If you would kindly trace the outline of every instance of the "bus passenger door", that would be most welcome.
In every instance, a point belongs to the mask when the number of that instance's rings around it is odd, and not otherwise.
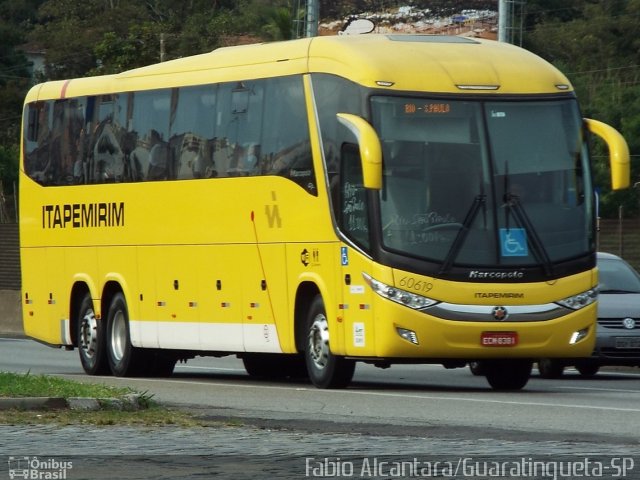
[[[342,245],[340,254],[342,270],[341,281],[343,296],[343,302],[340,307],[343,312],[344,338],[345,354],[354,356],[373,355],[375,351],[371,289],[366,286],[363,273],[371,274],[372,262],[364,253],[370,246],[369,210],[367,196],[368,192],[364,187],[362,167],[358,147],[353,144],[344,144],[341,150],[340,187],[338,198],[337,220],[343,234],[349,238],[352,245]]]

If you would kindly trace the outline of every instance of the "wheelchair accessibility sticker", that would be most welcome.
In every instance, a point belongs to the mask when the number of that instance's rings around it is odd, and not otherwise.
[[[521,228],[501,228],[500,231],[501,255],[504,257],[527,256],[528,254],[527,237],[526,230]]]
[[[341,265],[343,266],[347,266],[349,265],[348,248],[346,247],[341,247]]]

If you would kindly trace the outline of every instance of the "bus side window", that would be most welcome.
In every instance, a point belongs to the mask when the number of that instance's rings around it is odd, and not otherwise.
[[[36,102],[29,105],[28,124],[28,135],[25,140],[24,150],[25,154],[24,165],[25,170],[29,177],[40,184],[44,184],[45,177],[44,174],[48,160],[49,124],[49,118],[50,102]]]
[[[26,137],[26,141],[33,142],[37,141],[38,125],[38,117],[39,113],[36,104],[31,104],[27,107],[28,111],[27,116]]]
[[[147,177],[148,180],[162,180],[167,178],[169,161],[169,144],[163,140],[161,135],[157,130],[152,129],[149,135],[152,145],[149,152],[149,161]]]
[[[304,94],[300,75],[267,80],[264,107],[264,117],[270,120],[263,123],[261,154],[259,161],[262,174],[282,176],[297,184],[311,195],[317,195],[317,183],[312,158]]]

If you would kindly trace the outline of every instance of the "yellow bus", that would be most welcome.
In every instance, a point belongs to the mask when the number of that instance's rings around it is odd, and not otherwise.
[[[597,292],[595,205],[588,132],[594,132],[609,144],[613,189],[629,185],[629,152],[620,133],[600,122],[582,119],[570,81],[547,62],[518,47],[497,42],[450,36],[394,35],[344,35],[228,48],[107,76],[48,82],[32,87],[25,100],[20,176],[20,206],[23,320],[26,335],[52,346],[77,348],[86,374],[171,375],[176,362],[199,356],[238,355],[250,375],[270,377],[306,376],[319,388],[347,387],[358,361],[385,367],[394,363],[433,363],[455,368],[480,360],[492,388],[512,391],[526,386],[534,358],[589,356],[594,345]]]

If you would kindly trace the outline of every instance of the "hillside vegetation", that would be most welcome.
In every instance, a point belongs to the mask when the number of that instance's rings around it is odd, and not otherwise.
[[[302,1],[292,0],[0,0],[0,124],[0,192],[11,193],[17,176],[17,163],[22,99],[33,81],[25,53],[36,51],[44,53],[44,67],[35,80],[44,80],[113,73],[165,60],[208,51],[224,45],[291,38],[299,31]],[[585,116],[600,119],[618,128],[626,137],[632,153],[632,183],[639,181],[638,154],[640,147],[640,0],[527,0],[523,12],[517,11],[516,24],[522,25],[524,46],[560,67],[574,84],[581,99]],[[387,12],[409,5],[437,16],[455,15],[466,9],[497,10],[497,0],[418,0],[407,2],[384,0],[320,0],[321,21],[341,20],[373,12]],[[626,216],[638,215],[640,203],[637,189],[611,193],[608,188],[607,152],[595,145],[596,179],[602,190],[601,216],[615,217],[621,204]]]

